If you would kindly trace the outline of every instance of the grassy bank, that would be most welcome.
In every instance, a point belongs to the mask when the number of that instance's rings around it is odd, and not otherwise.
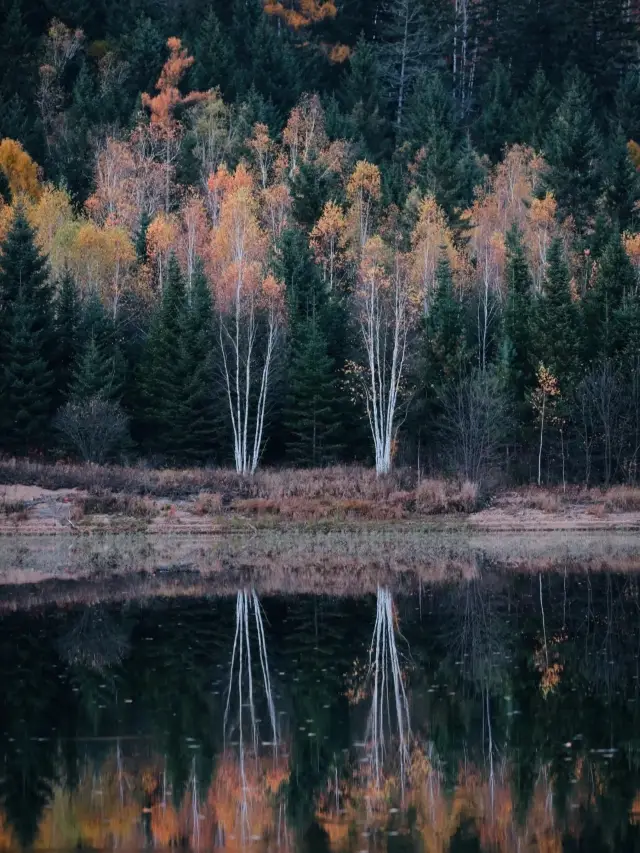
[[[0,459],[0,532],[13,533],[123,531],[156,533],[223,533],[293,526],[369,525],[420,521],[461,526],[466,523],[491,529],[640,528],[640,488],[620,485],[606,489],[573,486],[566,489],[527,487],[499,490],[490,495],[468,481],[418,478],[412,469],[400,469],[381,479],[369,468],[340,466],[318,469],[266,469],[247,479],[228,469],[196,469],[182,470],[63,464],[50,465],[26,460]]]

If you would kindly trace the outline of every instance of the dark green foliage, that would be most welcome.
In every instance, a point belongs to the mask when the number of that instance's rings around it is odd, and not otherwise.
[[[317,322],[310,320],[299,327],[299,333],[289,371],[287,409],[285,423],[290,437],[287,442],[287,457],[296,464],[312,466],[323,465],[336,460],[338,452],[337,437],[341,428],[339,407],[339,398],[333,360],[328,354],[326,340]]]
[[[34,450],[43,450],[48,440],[48,427],[52,412],[54,377],[45,354],[47,349],[46,333],[40,324],[38,315],[34,311],[28,288],[20,288],[17,299],[14,303],[7,337],[8,351],[3,362],[2,393],[1,397],[3,409],[2,419],[3,425],[2,444],[5,450],[19,454]]]
[[[162,298],[153,315],[144,353],[138,371],[138,382],[142,407],[140,415],[140,438],[153,452],[171,456],[177,452],[176,431],[176,416],[184,390],[183,385],[184,378],[179,357],[182,333],[182,319],[185,303],[185,282],[176,258],[172,255],[169,262]]]
[[[459,212],[473,200],[469,190],[469,181],[467,171],[469,164],[465,149],[466,137],[456,114],[456,106],[451,93],[445,85],[441,75],[429,74],[419,78],[410,97],[404,131],[407,142],[411,145],[419,144],[417,160],[417,185],[422,192],[432,194],[453,224],[458,224]]]
[[[449,261],[443,251],[438,262],[436,274],[436,291],[426,319],[426,359],[427,371],[430,378],[429,385],[435,387],[451,379],[457,379],[466,368],[469,354],[467,350],[464,314],[464,309],[454,292],[453,283]]]
[[[231,46],[216,14],[212,5],[198,28],[198,36],[195,42],[194,49],[195,64],[192,76],[193,88],[200,91],[206,91],[219,86],[222,93],[226,96],[233,58]]]
[[[492,69],[489,78],[482,88],[480,94],[480,109],[479,116],[476,122],[476,135],[480,151],[488,155],[492,162],[496,162],[501,158],[504,147],[513,141],[514,118],[513,113],[514,102],[509,71],[498,61]]]
[[[601,140],[595,125],[589,100],[589,83],[579,74],[569,78],[564,96],[556,112],[545,140],[543,150],[549,165],[548,183],[557,200],[559,212],[563,217],[572,216],[580,230],[585,229],[594,212],[601,185],[601,174],[600,159],[602,147]]]
[[[58,293],[54,304],[55,326],[55,356],[54,365],[56,386],[57,402],[61,402],[67,396],[81,344],[82,309],[76,285],[71,273],[67,272],[63,277],[58,287]]]
[[[69,398],[75,401],[86,401],[94,397],[101,397],[107,400],[117,400],[122,396],[123,378],[123,371],[122,358],[113,343],[102,340],[92,332],[78,359],[77,364],[69,390]]]
[[[527,400],[535,384],[535,371],[537,366],[534,361],[535,341],[533,287],[530,271],[519,231],[514,226],[507,235],[506,288],[506,301],[503,324],[502,367],[506,390],[520,418],[524,417],[528,409]]]
[[[611,137],[605,157],[604,178],[604,198],[607,214],[616,227],[622,231],[629,229],[632,224],[636,215],[635,206],[640,198],[640,182],[637,170],[629,156],[626,139],[620,125],[617,130]]]
[[[543,147],[555,109],[555,102],[554,93],[542,68],[538,68],[528,87],[519,100],[517,107],[517,119],[518,137],[521,142],[531,146],[539,152]]]
[[[537,358],[558,380],[561,391],[567,391],[570,385],[577,377],[580,340],[578,309],[572,297],[570,275],[561,241],[556,238],[551,244],[548,255],[548,264],[541,297],[538,301],[536,313],[536,336],[535,353]]]
[[[0,439],[2,446],[15,452],[23,452],[43,446],[46,438],[46,429],[53,410],[54,394],[52,316],[52,292],[48,280],[46,261],[39,253],[35,244],[33,231],[26,220],[23,210],[18,208],[10,230],[2,246],[0,269],[0,422],[2,428]]]
[[[585,362],[596,361],[602,358],[611,358],[624,349],[627,343],[626,337],[629,333],[629,316],[624,312],[634,304],[637,287],[636,274],[623,245],[619,234],[615,234],[608,244],[599,261],[595,284],[587,293],[583,301],[584,332],[583,357]]]
[[[178,374],[181,378],[181,387],[176,389],[177,397],[173,402],[174,410],[174,421],[171,426],[175,441],[174,455],[182,464],[197,464],[212,460],[219,453],[219,414],[216,410],[216,401],[214,367],[213,311],[210,289],[201,264],[197,264],[192,280],[190,298],[185,302],[180,320],[180,347],[178,353]]]

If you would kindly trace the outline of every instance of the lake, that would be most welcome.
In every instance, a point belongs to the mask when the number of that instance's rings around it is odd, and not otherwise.
[[[53,595],[14,599],[6,592],[0,617],[0,850],[32,847],[49,850],[180,848],[270,851],[426,851],[640,851],[640,582],[635,571],[588,570],[578,565],[543,572],[531,567],[505,570],[487,565],[474,575],[428,580],[405,572],[399,582],[345,578],[338,592],[262,589],[247,570],[194,595],[181,586],[124,595]]]

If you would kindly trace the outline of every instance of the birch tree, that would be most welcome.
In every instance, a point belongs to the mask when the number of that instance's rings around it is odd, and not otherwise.
[[[260,227],[257,194],[250,176],[241,165],[229,182],[221,202],[219,223],[213,234],[212,250],[219,314],[219,338],[223,378],[228,400],[236,471],[244,475],[253,474],[257,468],[262,450],[267,397],[274,355],[284,320],[283,286],[267,271],[268,238]]]
[[[415,315],[415,300],[412,300],[406,259],[399,251],[391,252],[378,235],[370,239],[365,246],[355,291],[355,306],[365,357],[361,373],[367,412],[374,444],[376,471],[379,476],[390,472],[397,427],[397,413],[406,362],[410,332]]]

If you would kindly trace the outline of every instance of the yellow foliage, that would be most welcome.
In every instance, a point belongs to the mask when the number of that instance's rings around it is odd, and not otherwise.
[[[5,137],[0,143],[0,168],[6,177],[13,200],[24,197],[35,201],[40,196],[41,188],[38,178],[38,166],[24,150],[20,143]]]
[[[631,160],[637,169],[640,169],[640,145],[636,142],[634,140],[630,140],[627,144],[628,153]]]
[[[73,214],[70,198],[67,192],[56,188],[50,184],[46,184],[38,200],[30,205],[27,210],[30,223],[36,230],[38,244],[42,251],[48,255],[51,268],[54,274],[58,274],[64,266],[64,253],[60,251],[59,242],[57,238],[60,231],[64,226],[72,222]]]

